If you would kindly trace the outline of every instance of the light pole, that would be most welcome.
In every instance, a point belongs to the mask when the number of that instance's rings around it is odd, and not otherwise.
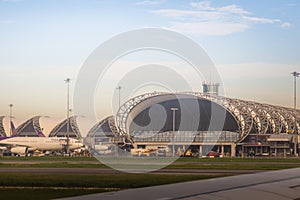
[[[65,82],[67,85],[67,142],[66,149],[66,153],[69,154],[69,114],[70,110],[69,105],[69,90],[70,78],[67,78],[65,81]]]
[[[10,136],[12,136],[12,112],[13,104],[9,104],[10,110]]]
[[[299,73],[295,71],[295,72],[290,73],[294,76],[294,109],[298,108],[297,107],[297,77],[299,77],[300,73]]]
[[[118,90],[118,104],[117,113],[119,109],[120,109],[121,103],[121,91],[122,87],[120,86],[119,86],[115,89]],[[115,146],[115,156],[117,156],[118,152],[118,148],[119,147]]]
[[[118,110],[120,108],[121,100],[121,91],[122,87],[120,86],[119,85],[116,89],[119,91],[118,94]]]
[[[176,126],[175,122],[176,116],[175,118],[176,114],[176,111],[179,109],[177,108],[173,107],[169,109],[173,112],[172,115],[173,113],[172,127],[173,135],[175,135],[175,124]],[[173,158],[175,156],[175,152],[174,141],[175,137],[173,137]]]

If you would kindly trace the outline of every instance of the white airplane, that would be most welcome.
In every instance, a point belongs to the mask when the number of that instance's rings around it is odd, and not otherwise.
[[[0,142],[1,150],[10,150],[10,152],[15,154],[22,155],[26,154],[30,151],[36,151],[34,150],[45,151],[53,151],[62,150],[67,144],[67,138],[65,137],[9,137],[11,138],[6,138],[1,140]],[[70,138],[69,139],[69,149],[72,150],[80,148],[84,146],[82,142],[76,139]]]

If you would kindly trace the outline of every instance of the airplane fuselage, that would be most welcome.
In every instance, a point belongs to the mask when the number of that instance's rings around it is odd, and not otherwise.
[[[0,142],[0,146],[9,146],[13,147],[20,146],[24,147],[33,148],[40,150],[61,150],[66,144],[67,146],[67,138],[63,137],[12,137],[10,138],[2,139]],[[69,149],[71,150],[79,148],[83,146],[83,145],[79,140],[71,138],[69,138]]]

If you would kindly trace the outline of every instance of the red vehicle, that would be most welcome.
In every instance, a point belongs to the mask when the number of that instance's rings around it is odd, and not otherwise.
[[[211,151],[205,156],[210,157],[218,157],[221,155],[219,153],[214,151]]]

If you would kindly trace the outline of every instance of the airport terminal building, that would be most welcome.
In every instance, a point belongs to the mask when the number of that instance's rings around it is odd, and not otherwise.
[[[212,151],[223,157],[236,157],[262,156],[285,157],[298,156],[300,149],[300,110],[232,98],[223,97],[218,95],[218,85],[204,85],[204,92],[173,93],[157,92],[142,94],[126,101],[119,109],[115,116],[110,116],[95,124],[86,135],[85,142],[93,148],[100,147],[100,153],[117,151],[109,147],[117,145],[120,149],[130,151],[130,149],[155,149],[163,147],[169,149],[172,155],[180,155],[189,150],[195,156],[206,156]],[[65,119],[52,128],[46,131],[47,117],[35,116],[24,122],[16,128],[17,135],[25,137],[38,137],[40,133],[47,132],[46,136],[53,137],[66,137],[67,131],[71,138],[81,138],[84,134],[80,133],[75,116]],[[0,136],[11,136],[9,117],[2,116],[0,120]]]
[[[204,91],[203,93],[159,93],[157,92],[144,94],[133,98],[124,103],[120,108],[116,116],[109,118],[114,118],[110,125],[115,127],[118,132],[112,135],[123,136],[132,144],[133,148],[150,149],[161,147],[167,147],[175,154],[189,150],[198,156],[205,156],[211,151],[217,152],[220,156],[227,157],[240,156],[238,157],[261,156],[286,157],[298,155],[299,149],[300,117],[300,110],[243,100],[219,96],[215,94],[208,93]],[[109,131],[106,130],[102,133],[98,132],[98,138],[107,135]]]

